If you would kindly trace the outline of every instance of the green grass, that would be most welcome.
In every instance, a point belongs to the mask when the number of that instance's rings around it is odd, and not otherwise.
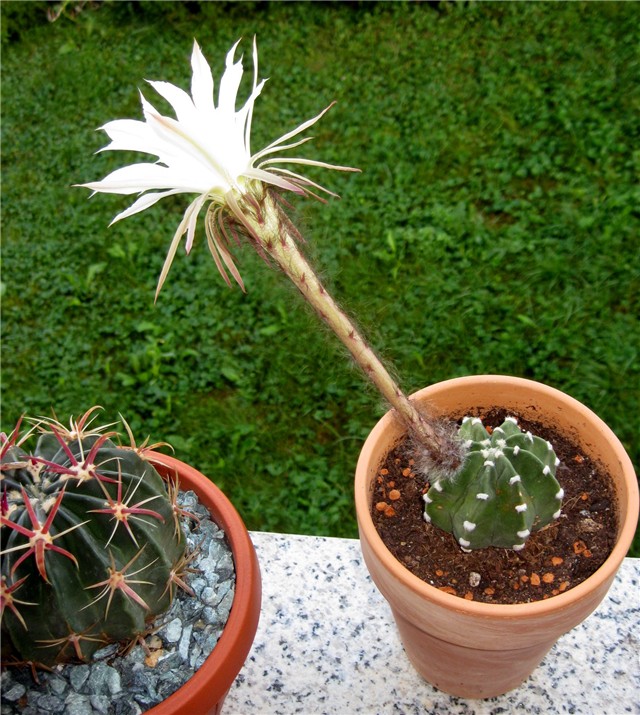
[[[316,130],[307,155],[362,168],[362,175],[313,174],[343,197],[326,205],[296,200],[297,220],[309,241],[308,249],[331,289],[394,368],[407,392],[452,376],[492,372],[525,376],[554,385],[589,405],[616,431],[638,466],[640,367],[639,109],[639,11],[635,3],[492,3],[433,6],[419,3],[121,3],[45,23],[40,4],[4,3],[2,76],[3,340],[2,419],[7,430],[20,413],[78,415],[94,403],[104,405],[107,420],[122,412],[140,434],[175,443],[177,456],[196,465],[225,489],[251,529],[355,536],[351,479],[362,441],[385,407],[288,285],[245,246],[237,254],[248,294],[226,288],[210,259],[202,235],[191,256],[179,254],[158,303],[153,305],[155,285],[168,245],[188,199],[179,196],[108,229],[111,218],[129,204],[126,197],[95,196],[71,185],[100,178],[133,157],[93,153],[107,141],[95,128],[116,117],[140,117],[138,92],[146,78],[168,80],[189,88],[191,45],[195,36],[219,77],[228,48],[242,35],[246,64],[250,66],[250,38],[257,34],[262,77],[271,77],[255,109],[253,147],[260,148],[337,99]]]

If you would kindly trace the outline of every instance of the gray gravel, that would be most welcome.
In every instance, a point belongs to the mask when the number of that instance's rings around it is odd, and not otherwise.
[[[148,656],[139,644],[125,656],[117,656],[118,644],[111,644],[96,652],[91,664],[57,666],[53,672],[38,671],[39,687],[34,681],[29,669],[5,669],[1,676],[1,715],[138,715],[165,699],[191,677],[209,655],[217,642],[227,621],[234,595],[235,574],[232,556],[221,529],[210,519],[207,509],[199,503],[194,492],[180,493],[180,506],[201,518],[199,524],[186,520],[182,523],[190,550],[201,545],[199,554],[190,565],[199,572],[188,575],[187,582],[196,594],[194,598],[180,590],[169,611],[157,619],[153,626],[159,629],[145,639],[152,656]]]

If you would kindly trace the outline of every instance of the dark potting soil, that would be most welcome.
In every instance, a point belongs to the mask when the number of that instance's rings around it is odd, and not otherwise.
[[[615,493],[607,474],[560,434],[545,426],[517,418],[520,427],[551,442],[560,461],[556,477],[565,493],[560,519],[529,536],[524,550],[518,551],[491,547],[464,553],[452,535],[423,521],[423,495],[430,486],[416,475],[407,440],[398,444],[379,467],[370,512],[377,530],[388,549],[412,573],[440,590],[466,599],[490,603],[514,604],[545,599],[574,587],[594,573],[604,562],[614,546],[617,532],[617,505]],[[508,414],[497,411],[487,415],[479,415],[487,427],[499,426]]]

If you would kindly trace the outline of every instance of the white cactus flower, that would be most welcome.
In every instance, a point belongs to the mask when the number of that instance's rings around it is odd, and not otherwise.
[[[139,198],[128,208],[117,215],[112,223],[145,210],[167,196],[183,193],[196,195],[187,208],[172,240],[158,284],[156,298],[165,280],[181,239],[186,234],[186,253],[190,252],[193,245],[198,217],[203,207],[208,203],[206,230],[210,251],[221,274],[229,285],[227,269],[242,288],[243,282],[228,249],[229,236],[234,234],[235,218],[241,227],[247,224],[242,198],[252,204],[251,196],[260,195],[262,184],[319,198],[311,188],[335,195],[314,182],[288,169],[278,167],[282,163],[308,165],[347,171],[357,170],[297,157],[272,157],[279,152],[294,148],[308,141],[309,137],[286,143],[316,123],[333,104],[256,153],[251,153],[250,142],[251,124],[254,105],[264,86],[265,80],[258,82],[258,58],[255,37],[253,47],[254,76],[251,94],[241,109],[236,109],[237,96],[243,72],[242,60],[234,61],[238,40],[227,54],[225,70],[220,81],[217,107],[214,101],[214,81],[210,67],[195,40],[191,60],[192,72],[191,95],[169,82],[149,81],[150,86],[172,106],[177,119],[161,115],[141,94],[144,121],[123,118],[109,122],[102,127],[112,142],[99,151],[116,150],[143,152],[157,157],[157,162],[137,163],[117,169],[100,181],[80,184],[96,193],[139,194]]]

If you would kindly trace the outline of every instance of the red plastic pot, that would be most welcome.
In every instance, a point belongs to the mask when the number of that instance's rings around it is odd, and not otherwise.
[[[236,578],[234,598],[228,621],[218,642],[206,661],[185,684],[164,701],[147,711],[148,715],[216,715],[221,712],[225,697],[249,654],[257,629],[261,606],[261,576],[257,556],[246,527],[232,504],[217,486],[194,468],[170,456],[150,451],[148,458],[163,477],[178,477],[181,490],[193,490],[202,504],[208,508],[213,519],[224,532],[231,549],[234,561]]]

